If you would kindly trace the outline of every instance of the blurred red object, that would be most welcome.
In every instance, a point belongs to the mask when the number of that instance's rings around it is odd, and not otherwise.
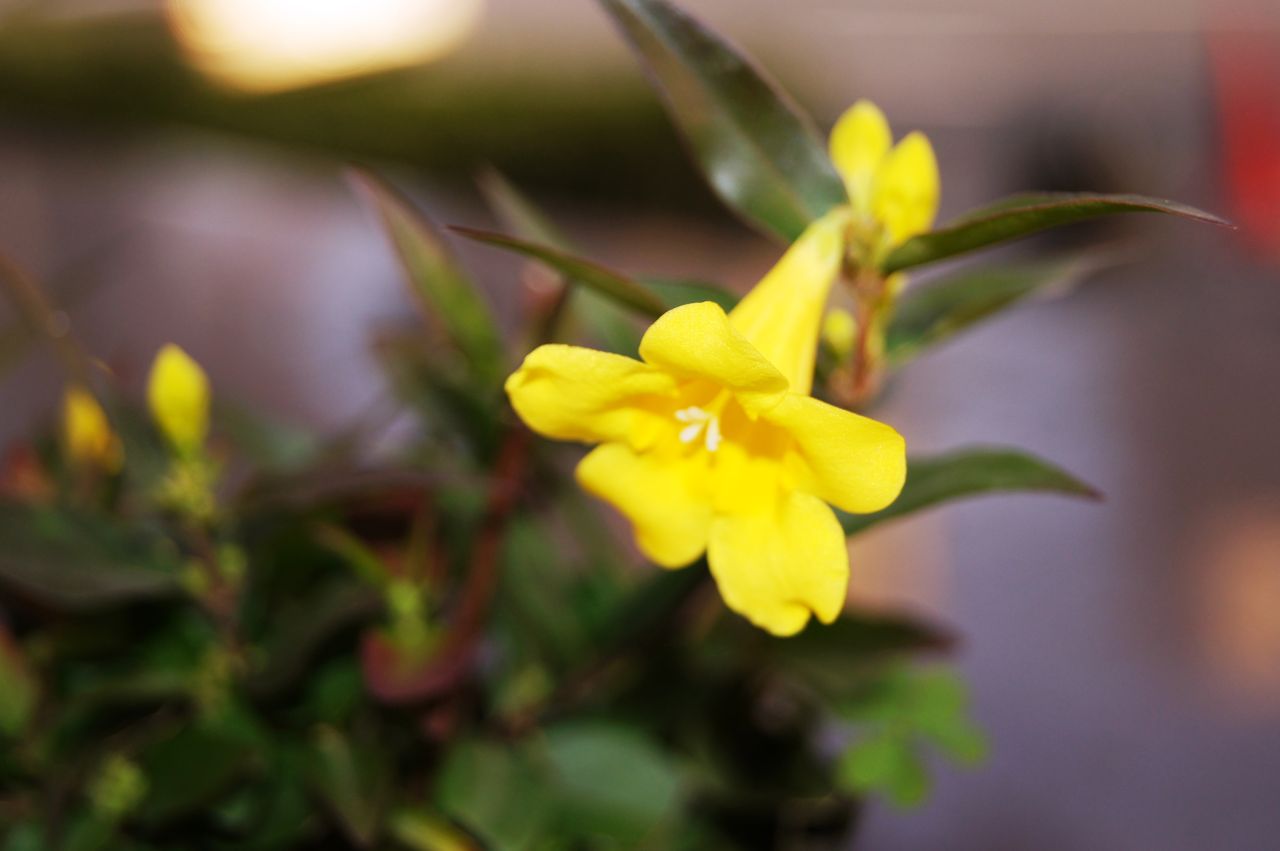
[[[1280,260],[1280,30],[1264,28],[1259,31],[1222,33],[1214,37],[1209,54],[1213,69],[1221,143],[1221,179],[1228,193],[1231,215],[1252,247]]]

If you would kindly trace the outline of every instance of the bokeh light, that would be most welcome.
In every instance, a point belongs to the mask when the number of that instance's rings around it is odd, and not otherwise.
[[[220,82],[251,91],[276,91],[427,62],[444,56],[458,46],[473,31],[482,10],[481,0],[254,0],[166,0],[175,35],[197,67]]]

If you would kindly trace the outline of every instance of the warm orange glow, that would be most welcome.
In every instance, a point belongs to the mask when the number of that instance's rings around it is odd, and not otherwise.
[[[1211,522],[1201,557],[1197,562],[1204,646],[1210,670],[1244,707],[1274,709],[1280,702],[1280,504],[1240,506]]]
[[[233,86],[254,91],[281,90],[430,61],[450,52],[472,31],[481,10],[481,0],[166,0],[176,36],[198,67],[214,78]]]

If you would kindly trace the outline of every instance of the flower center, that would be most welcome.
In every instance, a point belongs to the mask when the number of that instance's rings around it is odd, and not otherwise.
[[[676,411],[674,415],[677,421],[685,425],[679,432],[680,441],[690,445],[701,437],[707,451],[715,453],[722,440],[722,436],[719,416],[709,412],[698,406],[690,406]]]

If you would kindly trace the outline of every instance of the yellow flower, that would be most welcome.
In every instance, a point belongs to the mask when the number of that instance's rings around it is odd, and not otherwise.
[[[82,387],[72,386],[66,390],[63,402],[63,437],[66,450],[73,463],[88,467],[94,467],[111,472],[119,471],[123,463],[123,451],[120,441],[112,429],[105,413],[93,395]]]
[[[505,385],[514,409],[531,428],[547,437],[600,444],[579,463],[576,476],[582,487],[613,504],[630,520],[638,547],[653,561],[669,569],[688,565],[704,553],[727,606],[777,635],[795,634],[813,614],[826,623],[838,617],[846,595],[849,566],[844,534],[828,503],[850,512],[877,511],[896,499],[905,478],[904,441],[892,428],[809,397],[823,305],[841,264],[850,212],[842,207],[812,225],[729,315],[712,302],[683,305],[664,314],[647,330],[638,349],[642,360],[566,345],[544,345],[533,351]]]
[[[208,380],[202,368],[179,347],[171,343],[165,345],[158,353],[152,366],[148,386],[148,402],[152,416],[160,430],[175,448],[184,454],[193,452],[203,444],[208,428],[210,393]]]
[[[917,131],[909,134],[894,146],[889,125],[883,113],[872,102],[860,100],[844,113],[833,128],[829,141],[830,158],[844,181],[854,213],[854,228],[864,252],[861,261],[874,266],[891,250],[912,237],[929,230],[936,216],[939,197],[939,176],[935,156],[927,137]]]

